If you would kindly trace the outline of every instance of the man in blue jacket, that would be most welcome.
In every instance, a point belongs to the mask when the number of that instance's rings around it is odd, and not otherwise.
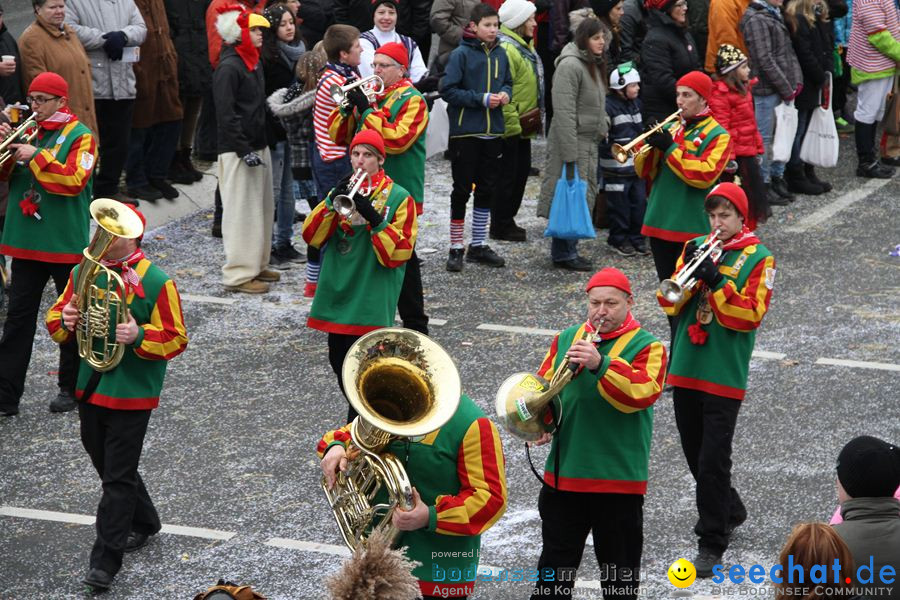
[[[502,106],[510,102],[512,83],[506,53],[497,42],[499,23],[497,11],[488,4],[478,4],[473,10],[461,43],[451,54],[441,84],[442,95],[448,104],[450,127],[449,145],[453,183],[451,198],[450,249],[446,269],[457,273],[463,269],[465,215],[467,202],[474,185],[474,204],[471,242],[465,260],[502,268],[506,262],[486,244],[489,217],[501,150],[504,125]]]

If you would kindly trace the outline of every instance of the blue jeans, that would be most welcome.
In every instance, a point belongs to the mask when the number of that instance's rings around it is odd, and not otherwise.
[[[556,262],[575,259],[578,255],[577,248],[578,240],[573,240],[557,238],[551,238],[551,259]]]
[[[805,135],[809,125],[813,109],[807,110],[798,110],[798,125],[796,135],[793,142],[790,160],[787,163],[792,167],[801,167],[803,163],[800,158],[800,152]]]
[[[126,182],[127,188],[137,188],[149,185],[148,178],[159,179],[166,178],[178,144],[181,132],[182,120],[157,123],[149,128],[136,128],[131,130],[126,161],[125,162]]]
[[[782,101],[778,94],[764,96],[754,96],[755,116],[758,128],[762,138],[764,147],[760,169],[764,181],[768,183],[772,177],[783,177],[785,164],[781,162],[770,161],[770,157],[774,135],[775,119],[774,109]]]
[[[291,157],[290,148],[287,142],[279,142],[271,151],[273,175],[273,188],[276,213],[276,225],[274,230],[273,241],[273,246],[286,246],[290,244],[293,233],[293,222],[295,202],[293,192],[293,181],[291,169]]]
[[[313,177],[320,199],[324,199],[342,178],[352,172],[348,154],[332,162],[325,162],[320,155],[314,141],[311,141],[311,153]]]

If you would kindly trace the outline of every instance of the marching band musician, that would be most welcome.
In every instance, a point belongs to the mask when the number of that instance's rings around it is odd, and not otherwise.
[[[102,263],[123,278],[129,314],[128,322],[115,326],[115,341],[126,345],[124,356],[116,367],[99,375],[83,359],[79,367],[77,389],[81,441],[102,481],[102,494],[96,517],[96,537],[90,557],[90,568],[83,581],[97,592],[108,589],[121,566],[124,553],[141,549],[161,527],[160,519],[138,471],[139,461],[151,413],[158,405],[168,362],[185,350],[188,341],[178,292],[173,280],[146,257],[140,247],[140,239],[115,238]],[[80,265],[72,271],[64,291],[46,314],[46,325],[54,341],[67,344],[74,339],[80,316],[73,287]],[[124,204],[134,211],[144,224],[146,218],[136,209]]]
[[[425,600],[450,598],[460,600],[473,593],[480,552],[480,536],[501,518],[507,506],[507,490],[504,458],[499,434],[495,425],[469,397],[463,394],[456,412],[444,426],[417,442],[393,441],[387,449],[403,460],[406,472],[413,485],[414,505],[408,512],[397,507],[392,516],[392,524],[403,532],[396,547],[406,546],[407,557],[422,564],[413,571]],[[324,434],[316,447],[328,486],[333,488],[338,472],[347,468],[347,448],[350,441],[350,425]]]
[[[329,133],[338,144],[346,144],[357,131],[369,129],[379,132],[383,136],[386,155],[384,169],[391,179],[407,190],[415,201],[417,216],[423,214],[425,163],[425,134],[429,119],[426,101],[408,77],[409,57],[406,47],[400,42],[389,42],[375,50],[372,66],[373,72],[383,80],[384,88],[374,104],[370,104],[365,94],[359,87],[348,92],[349,107],[336,106],[329,118]],[[427,334],[428,318],[424,311],[424,302],[419,261],[414,251],[408,262],[398,306],[404,327]]]
[[[338,215],[332,203],[335,197],[349,193],[350,177],[344,178],[306,218],[302,230],[303,238],[311,247],[322,248],[322,271],[307,322],[308,326],[328,333],[329,360],[343,392],[341,370],[344,358],[351,345],[362,335],[370,331],[393,324],[406,266],[413,252],[418,228],[415,202],[407,190],[393,181],[384,171],[385,143],[380,133],[369,128],[357,133],[350,144],[350,156],[353,173],[362,170],[365,182],[353,198],[355,210],[349,218]],[[347,423],[356,416],[356,411],[349,406]]]
[[[28,88],[28,100],[38,125],[38,134],[33,144],[11,144],[10,149],[13,156],[0,166],[0,179],[10,182],[10,202],[0,247],[0,254],[12,257],[12,279],[7,316],[0,345],[0,415],[11,416],[18,413],[33,345],[42,294],[48,279],[52,277],[58,294],[63,291],[70,271],[80,260],[89,240],[89,217],[88,206],[92,192],[91,177],[96,161],[97,142],[94,135],[68,107],[68,84],[59,74],[44,72],[36,76]],[[60,348],[58,384],[60,393],[50,403],[50,412],[67,412],[77,407],[74,397],[78,356],[75,344],[63,344]],[[12,132],[9,124],[0,124],[0,136],[6,138]]]
[[[700,286],[685,290],[682,299],[673,304],[658,293],[658,301],[667,315],[680,315],[674,342],[678,349],[669,367],[668,383],[674,387],[674,409],[683,451],[696,482],[696,495],[699,518],[695,527],[700,552],[693,561],[698,577],[711,577],[713,565],[720,564],[732,531],[746,520],[747,512],[737,492],[731,485],[731,456],[733,435],[739,410],[745,395],[749,366],[757,329],[768,309],[775,278],[775,260],[771,253],[747,227],[748,201],[743,189],[732,183],[721,183],[711,190],[704,203],[710,226],[722,244],[722,255],[716,262],[710,255],[693,272]],[[686,243],[676,267],[677,272],[709,236],[702,236]]]
[[[646,492],[654,406],[662,391],[666,368],[666,353],[663,345],[630,314],[634,303],[629,279],[618,269],[608,267],[594,274],[587,283],[588,322],[599,335],[599,342],[582,339],[587,323],[568,328],[556,336],[537,374],[550,380],[565,357],[583,369],[560,393],[561,418],[555,435],[545,434],[535,444],[551,443],[538,504],[542,525],[543,546],[538,565],[540,579],[531,598],[571,598],[577,569],[581,561],[587,534],[593,530],[596,559],[608,575],[603,588],[608,597],[637,598],[643,538],[643,500]]]

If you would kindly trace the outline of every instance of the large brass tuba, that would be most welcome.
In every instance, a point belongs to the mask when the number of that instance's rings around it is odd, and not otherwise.
[[[124,355],[125,345],[114,341],[114,327],[128,321],[128,313],[124,283],[120,275],[101,264],[114,241],[119,238],[133,239],[143,235],[143,225],[136,213],[125,205],[112,199],[98,198],[91,203],[90,212],[98,226],[89,245],[83,252],[74,286],[80,318],[76,333],[79,354],[95,371],[106,372],[116,367]]]
[[[545,418],[551,402],[555,401],[562,390],[573,378],[578,370],[578,366],[565,357],[549,382],[544,378],[532,373],[522,372],[511,375],[503,382],[498,390],[495,401],[495,409],[497,417],[514,436],[526,441],[536,441],[544,432],[551,432],[556,428],[551,419]],[[580,340],[594,340],[596,333],[591,323],[587,322]]]
[[[346,471],[339,473],[333,488],[329,490],[323,477],[322,486],[346,544],[352,550],[365,543],[369,535],[376,530],[383,531],[394,543],[401,533],[390,522],[395,508],[410,510],[413,505],[412,485],[400,460],[386,449],[391,440],[407,438],[414,441],[442,427],[457,411],[461,390],[460,378],[453,361],[444,349],[425,335],[404,328],[382,328],[364,335],[352,345],[343,363],[342,377],[347,397],[359,415],[351,425],[352,444],[348,450],[348,465]],[[387,501],[373,504],[382,489],[388,496]]]

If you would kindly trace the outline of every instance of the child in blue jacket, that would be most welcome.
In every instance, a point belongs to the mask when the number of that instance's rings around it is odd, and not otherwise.
[[[475,6],[460,44],[451,54],[441,84],[442,97],[447,102],[450,125],[449,146],[453,184],[451,200],[450,249],[446,269],[455,272],[463,271],[465,207],[474,184],[474,204],[471,242],[465,255],[466,261],[502,268],[506,262],[486,244],[488,222],[503,142],[504,124],[502,106],[510,102],[512,81],[506,53],[497,42],[499,20],[497,12],[491,5],[481,3]]]

